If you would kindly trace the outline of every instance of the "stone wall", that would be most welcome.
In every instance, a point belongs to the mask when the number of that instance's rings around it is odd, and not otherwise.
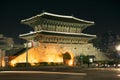
[[[94,45],[90,43],[86,44],[62,44],[48,43],[42,43],[39,45],[44,45],[45,47],[50,46],[48,47],[52,46],[50,47],[54,46],[58,46],[55,48],[61,49],[62,53],[68,52],[73,53],[74,56],[87,55],[94,55],[95,56],[95,60],[97,61],[102,60],[107,60],[108,58],[102,53],[104,52],[102,52],[98,49],[93,46]]]

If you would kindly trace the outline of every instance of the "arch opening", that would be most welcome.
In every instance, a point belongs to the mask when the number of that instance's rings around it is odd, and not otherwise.
[[[63,62],[65,65],[72,66],[74,65],[74,61],[73,56],[70,52],[66,52],[64,53],[63,54]]]

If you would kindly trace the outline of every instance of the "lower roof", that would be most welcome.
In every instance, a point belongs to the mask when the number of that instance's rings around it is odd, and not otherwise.
[[[41,31],[36,31],[24,34],[19,35],[19,37],[24,37],[36,34],[37,33],[49,34],[53,34],[56,35],[54,34],[59,35],[74,36],[80,36],[87,37],[96,38],[96,35],[93,35],[81,33],[75,33],[63,32],[51,31],[43,30],[39,30]]]

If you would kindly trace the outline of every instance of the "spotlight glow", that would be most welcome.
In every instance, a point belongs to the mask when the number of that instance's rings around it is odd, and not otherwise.
[[[70,60],[66,60],[66,64],[70,66],[73,66],[74,58],[73,53],[69,52],[71,51],[66,49],[65,50],[61,49],[58,45],[47,45],[45,48],[44,45],[43,45],[36,47],[32,47],[32,48],[28,50],[28,62],[32,65],[30,66],[35,66],[36,63],[44,62],[48,62],[48,63],[52,62],[57,63],[63,63],[64,59],[63,61],[63,57],[64,51],[69,53],[71,57],[71,59]],[[23,53],[12,60],[10,62],[11,66],[13,66],[14,67],[16,63],[26,63],[26,52]]]
[[[120,45],[117,45],[116,48],[117,51],[120,51]]]

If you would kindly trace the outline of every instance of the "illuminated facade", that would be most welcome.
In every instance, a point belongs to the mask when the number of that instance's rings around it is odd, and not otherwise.
[[[75,58],[77,56],[79,56],[83,54],[86,55],[93,55],[96,57],[95,60],[100,60],[105,59],[104,55],[100,54],[101,52],[94,47],[92,43],[89,43],[89,41],[97,37],[96,36],[96,35],[85,34],[81,32],[89,26],[95,25],[93,21],[88,21],[76,18],[77,17],[61,15],[49,13],[48,12],[44,12],[42,13],[27,19],[21,20],[21,23],[24,24],[28,25],[34,29],[34,31],[32,31],[29,33],[19,35],[21,36],[19,37],[27,40],[27,42],[31,42],[32,47],[26,52],[25,52],[15,58],[16,59],[11,60],[11,64],[14,65],[16,64],[14,63],[19,63],[26,62],[26,54],[27,52],[28,58],[28,62],[32,64],[30,65],[35,65],[35,63],[44,62],[54,62],[63,63],[67,65],[73,65],[77,62]],[[63,57],[64,54],[68,54],[70,55],[70,59],[69,60],[65,60]]]

